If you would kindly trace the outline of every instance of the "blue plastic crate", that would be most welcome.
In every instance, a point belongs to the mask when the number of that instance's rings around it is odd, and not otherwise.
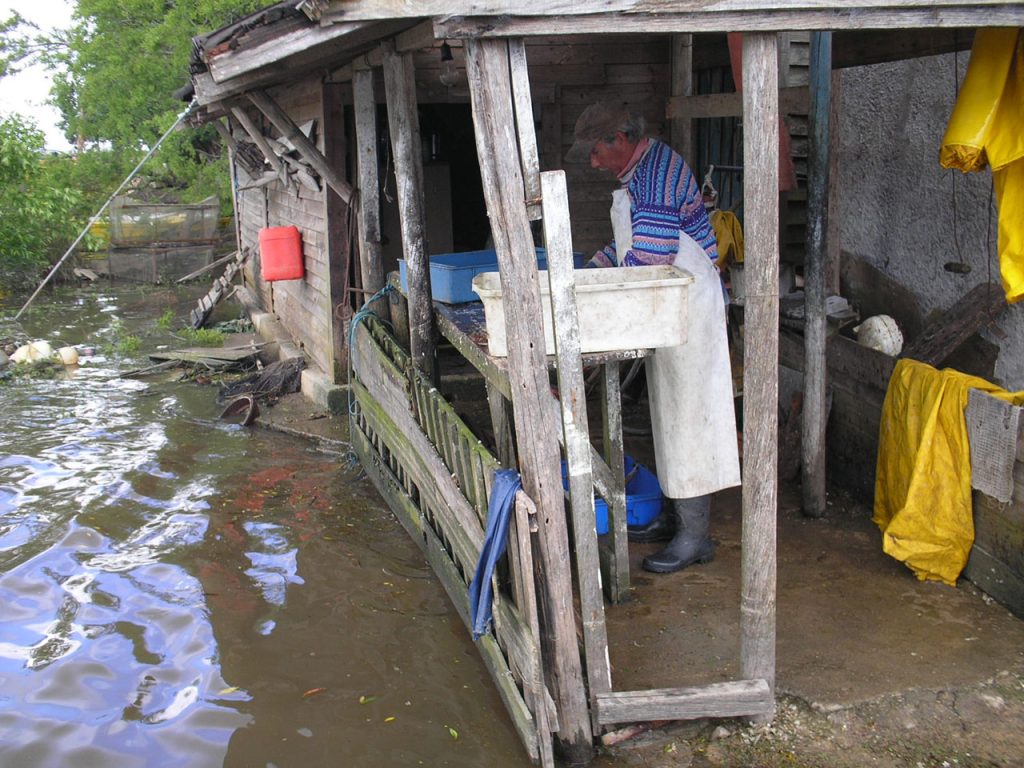
[[[471,286],[473,278],[481,272],[498,272],[498,264],[496,250],[490,249],[475,251],[430,255],[430,275],[433,300],[451,304],[480,301]],[[407,268],[405,259],[399,259],[400,278],[402,291],[407,293]],[[546,252],[544,248],[536,247],[538,269],[547,269]],[[575,259],[578,264],[582,255],[576,254]]]
[[[627,526],[643,526],[655,519],[662,510],[663,495],[657,477],[643,465],[636,462],[632,457],[626,456],[624,460],[625,474],[629,475],[635,466],[637,470],[626,486]],[[602,535],[608,533],[608,508],[605,500],[595,496],[594,500],[597,534]],[[562,476],[564,488],[568,487],[567,469],[563,461],[562,466]]]

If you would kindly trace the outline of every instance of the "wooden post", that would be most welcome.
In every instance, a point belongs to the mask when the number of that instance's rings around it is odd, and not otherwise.
[[[508,365],[520,453],[520,468],[525,491],[538,505],[538,569],[542,575],[543,654],[558,712],[558,747],[564,760],[573,764],[588,762],[593,756],[592,733],[584,689],[574,615],[568,539],[560,470],[560,458],[546,367],[536,257],[524,197],[524,186],[515,134],[507,42],[471,39],[466,41],[466,67],[482,181],[503,287],[503,300],[509,346]]]
[[[581,355],[581,347],[573,263],[572,242],[565,172],[560,170],[540,173],[545,241],[556,347],[559,402],[561,408],[568,483],[573,521],[573,535],[591,707],[596,719],[596,697],[612,690],[597,538],[589,429]]]
[[[746,290],[744,358],[744,448],[741,601],[741,666],[743,679],[764,679],[774,692],[775,670],[778,361],[778,279],[779,245],[778,217],[779,131],[777,41],[775,33],[745,33],[743,39],[743,88],[745,241],[748,245],[745,260]]]
[[[345,202],[349,204],[352,194],[352,189],[342,176],[334,170],[312,142],[270,96],[265,91],[254,90],[247,93],[248,97],[282,134],[298,151],[303,158]]]
[[[671,39],[671,97],[687,97],[693,95],[693,71],[692,66],[693,36],[689,34],[674,34]],[[700,183],[700,169],[695,166],[696,158],[693,153],[693,121],[689,116],[666,117],[671,117],[670,128],[670,145],[690,164]]]
[[[810,88],[807,235],[805,266],[804,390],[802,413],[802,510],[805,515],[817,518],[825,515],[826,501],[825,453],[827,369],[826,355],[827,333],[826,300],[828,184],[829,180],[829,111],[831,75],[831,32],[812,32],[810,40]]]
[[[359,255],[363,289],[369,292],[367,298],[384,288],[385,280],[381,249],[376,109],[373,85],[373,69],[358,69],[353,72],[353,88],[359,197]],[[386,317],[386,307],[375,306],[370,309],[382,317]]]
[[[412,54],[397,54],[391,41],[382,43],[384,75],[390,135],[395,167],[403,251],[406,260],[409,307],[410,350],[415,365],[431,379],[435,379],[435,335],[426,234],[422,163]]]
[[[351,297],[349,293],[352,232],[351,203],[346,202],[329,187],[323,189],[326,230],[326,247],[330,316],[332,364],[330,372],[335,383],[345,381],[348,365],[348,330],[352,315]],[[323,83],[321,93],[324,156],[328,163],[343,177],[346,173],[346,150],[344,108],[340,84]]]

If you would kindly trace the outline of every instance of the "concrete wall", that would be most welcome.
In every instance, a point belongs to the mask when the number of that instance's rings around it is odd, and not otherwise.
[[[841,71],[842,104],[839,191],[841,246],[847,257],[860,258],[911,292],[924,316],[949,309],[956,300],[981,281],[999,282],[995,207],[990,211],[991,176],[988,171],[970,175],[942,169],[937,162],[939,148],[969,56],[967,52],[956,55],[937,56]],[[987,331],[985,338],[1001,347],[995,366],[995,382],[1011,390],[1024,389],[1024,304],[1006,310],[997,323],[1007,337],[1003,340]],[[943,263],[961,260],[972,268],[967,276],[944,271]]]

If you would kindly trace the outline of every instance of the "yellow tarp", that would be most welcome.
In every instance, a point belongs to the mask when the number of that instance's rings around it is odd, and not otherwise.
[[[976,34],[966,75],[942,142],[939,159],[941,166],[966,172],[979,171],[991,165],[999,216],[998,246],[1002,281],[1008,303],[1024,299],[1024,36],[1015,28],[980,29]]]
[[[970,389],[977,389],[1017,405],[1024,404],[1024,392],[1010,393],[986,381],[951,369],[939,371],[923,363],[903,358],[896,364],[883,405],[878,456],[873,520],[883,532],[883,551],[909,566],[921,580],[939,580],[953,586],[968,558],[974,538],[970,451],[964,414]]]

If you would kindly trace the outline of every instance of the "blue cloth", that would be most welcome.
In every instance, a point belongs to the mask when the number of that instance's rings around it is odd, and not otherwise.
[[[516,471],[508,469],[495,471],[493,484],[489,502],[486,532],[477,568],[469,586],[469,597],[472,635],[475,641],[488,631],[492,617],[492,576],[498,561],[505,552],[512,509],[516,493],[521,487],[521,479]]]

